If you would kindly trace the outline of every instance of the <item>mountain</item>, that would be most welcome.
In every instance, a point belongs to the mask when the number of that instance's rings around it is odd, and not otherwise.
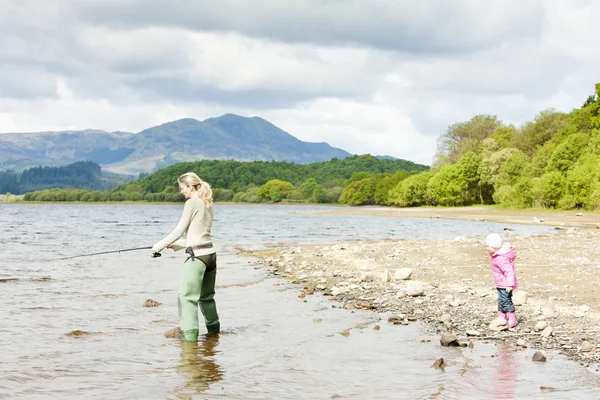
[[[167,123],[135,133],[119,132],[109,132],[94,130],[54,132],[0,134],[0,168],[21,169],[38,165],[62,165],[82,160],[92,161],[101,165],[103,170],[119,173],[134,174],[153,171],[183,161],[192,161],[204,159],[232,159],[242,161],[270,160],[303,163],[326,161],[334,157],[342,159],[352,154],[341,149],[335,148],[326,143],[313,143],[300,140],[260,117],[243,117],[232,114],[226,114],[220,117],[200,121],[188,118]]]
[[[120,148],[119,143],[132,134],[123,132],[108,132],[97,130],[83,130],[79,131],[45,132],[37,133],[18,133],[0,134],[0,169],[11,169],[22,170],[26,168],[37,166],[60,166],[79,161],[91,161],[101,164],[109,163],[125,157],[136,149]]]

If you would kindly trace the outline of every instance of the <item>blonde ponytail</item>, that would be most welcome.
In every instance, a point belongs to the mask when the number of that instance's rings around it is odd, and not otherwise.
[[[180,184],[193,187],[196,189],[196,196],[202,199],[205,203],[208,208],[212,207],[213,199],[213,195],[211,187],[209,183],[202,180],[196,174],[192,172],[188,172],[183,174],[179,176],[178,181]]]

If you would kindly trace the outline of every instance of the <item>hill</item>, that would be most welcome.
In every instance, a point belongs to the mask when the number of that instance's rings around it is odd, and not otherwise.
[[[22,194],[28,192],[57,188],[68,188],[94,190],[105,190],[133,179],[130,175],[130,177],[103,172],[98,164],[88,161],[83,162],[78,162],[60,167],[40,166],[27,169],[21,172],[7,171],[0,171],[0,194],[10,193],[13,194]]]
[[[326,143],[313,143],[300,140],[260,117],[242,117],[231,113],[217,118],[210,118],[204,121],[187,118],[149,128],[137,133],[117,132],[108,132],[96,130],[0,134],[0,168],[20,170],[29,167],[41,165],[57,166],[84,160],[100,164],[104,170],[118,173],[133,174],[152,172],[178,162],[208,159],[248,161],[287,161],[301,164],[325,161],[335,158],[343,158],[352,155],[341,149],[335,148]]]

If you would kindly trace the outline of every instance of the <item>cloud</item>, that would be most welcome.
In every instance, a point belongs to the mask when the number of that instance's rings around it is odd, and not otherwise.
[[[91,60],[89,68],[96,68],[110,73],[102,76],[138,91],[144,100],[164,97],[184,101],[214,101],[229,104],[252,103],[253,99],[259,103],[275,107],[281,102],[287,104],[321,96],[357,96],[375,85],[377,80],[376,72],[391,62],[390,57],[363,49],[314,47],[251,39],[235,34],[222,35],[156,28],[114,31],[92,28],[82,32],[79,39],[80,48],[85,49],[86,59]]]
[[[150,0],[20,0],[0,0],[0,129],[5,132],[91,128],[136,131],[183,117],[203,119],[227,113],[262,116],[303,141],[324,141],[354,153],[386,154],[429,164],[435,151],[435,140],[450,125],[482,113],[496,115],[502,120],[519,124],[534,117],[536,113],[550,106],[565,111],[581,105],[598,80],[596,67],[600,62],[594,25],[600,13],[600,3],[582,0],[567,3],[557,0],[537,1],[495,0],[486,2],[460,1],[334,0],[262,1],[223,0],[219,2],[173,0],[169,2]]]
[[[108,20],[110,25],[118,27],[145,26],[166,26],[206,32],[234,32],[251,37],[272,39],[285,42],[333,45],[353,45],[413,53],[468,52],[487,47],[507,39],[538,34],[542,24],[544,11],[540,1],[533,0],[526,2],[511,0],[488,2],[475,2],[467,0],[425,1],[420,2],[392,0],[349,1],[335,0],[299,0],[292,2],[284,2],[277,0],[248,1],[238,0],[222,0],[217,3],[205,0],[175,0],[168,2],[150,2],[143,0],[79,0],[75,9],[79,18],[92,23],[105,24]]]
[[[326,142],[335,147],[342,148],[354,154],[391,155],[405,154],[404,158],[428,164],[431,162],[431,149],[435,144],[435,137],[427,137],[418,131],[409,117],[402,113],[402,110],[393,105],[377,102],[367,104],[351,100],[328,98],[300,105],[293,110],[279,110],[269,111],[265,117],[292,133],[312,142]]]

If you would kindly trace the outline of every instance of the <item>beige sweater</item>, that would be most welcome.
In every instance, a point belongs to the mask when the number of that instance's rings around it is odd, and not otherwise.
[[[168,245],[173,245],[173,250],[177,251],[185,248],[189,246],[203,245],[212,242],[211,234],[211,230],[213,219],[213,211],[212,207],[207,207],[203,200],[194,196],[186,201],[182,215],[176,228],[168,235],[153,246],[152,251],[156,252],[160,252]],[[215,253],[215,248],[202,249],[194,250],[195,255],[205,255]]]

